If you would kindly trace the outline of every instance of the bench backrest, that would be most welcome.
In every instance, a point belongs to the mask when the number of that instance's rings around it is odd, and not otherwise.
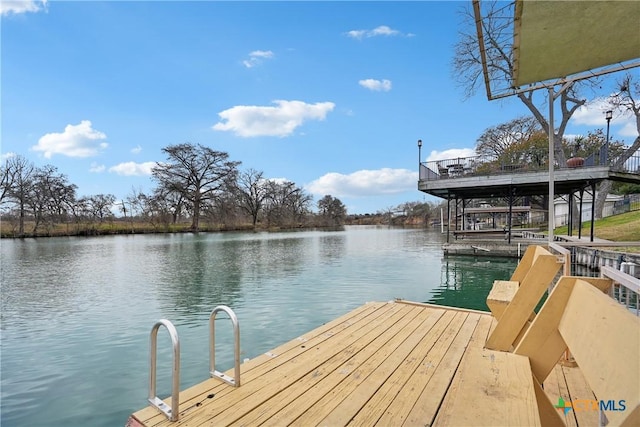
[[[577,277],[562,277],[552,292],[514,352],[529,357],[534,377],[541,384],[568,347],[597,399],[605,402],[614,401],[618,410],[607,410],[605,414],[610,425],[640,425],[640,318],[635,316],[592,284]],[[620,401],[624,401],[625,410],[621,410]]]
[[[555,256],[542,246],[529,246],[512,276],[510,281],[516,281],[520,284],[518,290],[511,301],[502,314],[497,325],[487,340],[486,347],[493,350],[510,351],[523,330],[527,326],[527,322],[532,316],[537,305],[562,266]]]
[[[551,253],[541,246],[533,245],[528,247],[519,262],[511,277],[510,281],[516,281],[520,282],[524,279],[531,269],[537,259],[541,255],[551,255]]]

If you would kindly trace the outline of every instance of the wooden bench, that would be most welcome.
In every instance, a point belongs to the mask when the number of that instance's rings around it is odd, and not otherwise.
[[[529,246],[512,275],[510,281],[495,281],[487,299],[487,304],[498,323],[489,338],[486,347],[493,350],[510,351],[524,331],[533,317],[535,308],[558,273],[562,265],[555,256],[542,246]]]
[[[584,278],[567,276],[561,278],[513,353],[484,349],[470,349],[463,359],[435,421],[435,425],[513,426],[522,425],[565,426],[560,411],[548,397],[541,385],[568,347],[596,397],[591,404],[576,410],[603,410],[609,425],[640,426],[640,320]]]
[[[493,284],[492,288],[486,300],[486,302],[492,314],[496,319],[500,319],[506,308],[511,302],[519,287],[519,282],[510,280],[509,281],[495,280]]]
[[[559,281],[513,353],[529,358],[536,388],[541,390],[541,385],[567,348],[571,352],[598,401],[599,408],[604,401],[605,415],[609,425],[640,426],[640,318],[632,314],[621,305],[584,278],[574,277],[562,277]],[[542,413],[547,414],[543,420],[543,425],[560,425],[557,420],[558,413],[546,396],[541,395],[537,402]]]

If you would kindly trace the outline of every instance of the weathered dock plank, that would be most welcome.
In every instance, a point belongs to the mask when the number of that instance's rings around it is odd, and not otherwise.
[[[458,315],[454,321],[464,321],[456,332],[457,324],[452,322],[440,338],[429,350],[416,371],[405,381],[404,387],[400,390],[379,420],[379,425],[418,425],[431,424],[461,357],[464,350],[470,343],[470,338],[477,329],[480,319],[489,319],[476,313],[469,313],[464,319]]]
[[[476,348],[472,348],[467,351],[435,421],[435,426],[494,426],[498,425],[511,426],[517,425],[528,426],[541,426],[530,365],[527,358],[509,353]],[[496,414],[501,414],[501,423],[497,425]],[[483,399],[478,399],[478,394],[483,394]]]

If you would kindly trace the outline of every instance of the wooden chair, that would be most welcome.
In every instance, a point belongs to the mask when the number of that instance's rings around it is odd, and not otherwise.
[[[541,385],[567,348],[571,351],[588,383],[598,400],[593,402],[596,407],[585,408],[581,410],[597,410],[602,408],[609,425],[640,426],[640,319],[583,278],[567,276],[561,278],[513,353],[474,348],[466,352],[433,425],[455,425],[498,426],[527,425],[564,426],[564,421]]]
[[[563,425],[558,413],[541,389],[541,385],[567,348],[571,352],[598,401],[599,406],[603,402],[611,409],[617,405],[617,409],[604,412],[609,425],[640,426],[640,318],[634,315],[591,283],[577,277],[562,277],[516,348],[514,354],[529,357],[543,425]],[[625,408],[620,410],[623,401]]]

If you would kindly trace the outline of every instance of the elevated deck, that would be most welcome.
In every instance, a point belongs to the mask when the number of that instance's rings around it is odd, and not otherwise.
[[[172,423],[154,407],[146,407],[129,418],[128,426],[293,425],[383,425],[387,426],[446,425],[447,396],[453,395],[474,405],[474,395],[461,396],[460,363],[468,352],[482,349],[496,321],[489,313],[401,301],[382,303],[368,303],[296,339],[242,364],[242,387],[236,388],[214,379],[208,379],[180,393],[180,420]],[[545,383],[545,391],[553,402],[594,398],[579,369],[557,366]],[[565,416],[566,425],[597,425],[597,411],[569,411]],[[500,410],[532,412],[517,399],[503,398]]]
[[[502,196],[508,194],[509,189],[517,189],[517,195],[541,195],[548,191],[549,175],[547,171],[513,171],[496,174],[489,174],[471,173],[443,179],[436,175],[432,175],[429,171],[421,173],[421,179],[418,184],[418,190],[445,199],[455,197],[465,199]],[[555,171],[555,186],[556,194],[567,194],[592,184],[596,184],[607,179],[615,181],[636,183],[640,182],[640,175],[636,174],[616,172],[607,167],[588,167],[571,169],[567,168],[560,169]]]
[[[518,164],[505,164],[483,156],[470,157],[424,162],[420,162],[418,189],[423,192],[446,199],[471,199],[506,196],[514,192],[519,196],[543,195],[548,194],[549,178],[548,166],[538,159],[523,159]],[[555,194],[568,194],[596,184],[604,180],[632,183],[640,183],[640,155],[635,154],[621,165],[615,166],[615,159],[608,161],[602,156],[596,161],[594,155],[584,160],[584,164],[578,167],[556,166],[554,172]]]

